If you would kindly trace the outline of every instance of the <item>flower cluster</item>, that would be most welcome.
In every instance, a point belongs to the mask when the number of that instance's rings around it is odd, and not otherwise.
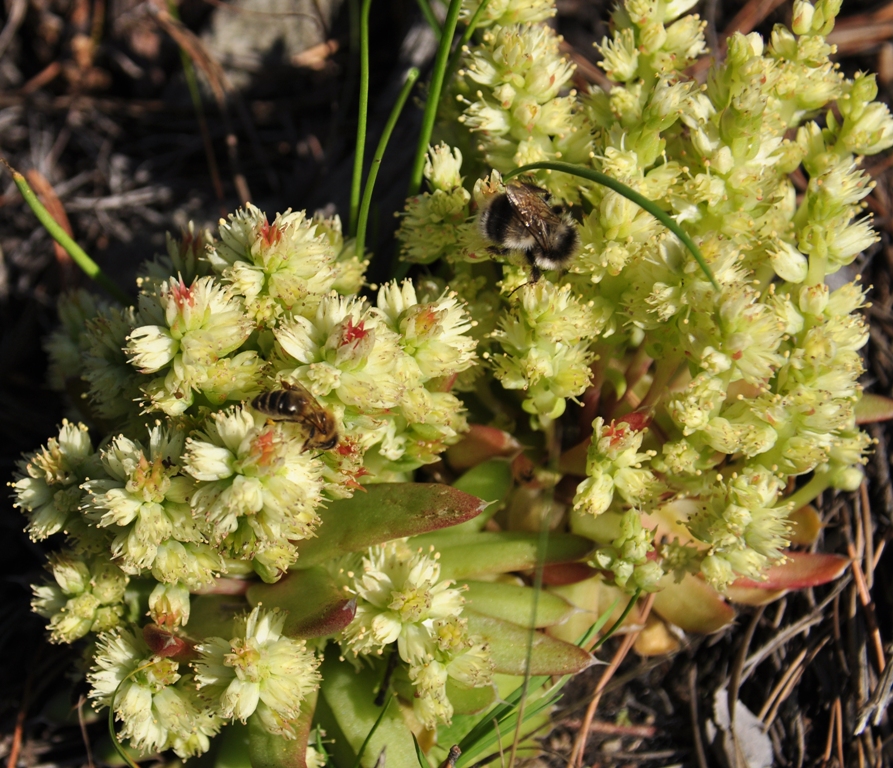
[[[862,204],[872,185],[860,158],[893,146],[893,120],[869,74],[846,78],[828,58],[838,0],[796,0],[791,30],[729,37],[727,54],[700,85],[684,72],[706,50],[703,22],[688,12],[694,0],[623,0],[613,13],[613,34],[597,46],[611,89],[571,90],[574,65],[559,53],[560,38],[542,22],[555,12],[547,0],[495,0],[478,16],[479,2],[466,0],[461,15],[479,23],[441,108],[443,142],[428,150],[427,190],[407,201],[398,234],[404,259],[431,267],[416,283],[392,281],[361,296],[367,260],[334,219],[288,211],[272,220],[250,204],[221,222],[216,236],[190,228],[140,272],[138,304],[114,309],[78,292],[60,306],[61,327],[48,342],[52,385],[75,395],[85,424],[63,423],[56,437],[20,462],[11,488],[34,541],[64,533],[68,543],[49,561],[50,581],[34,587],[33,608],[48,620],[53,642],[92,641],[91,697],[114,712],[122,737],[143,751],[171,749],[182,757],[203,754],[223,725],[238,719],[281,739],[305,739],[317,687],[337,721],[337,691],[327,690],[317,653],[332,641],[355,666],[372,665],[406,702],[416,732],[450,722],[468,688],[490,688],[494,671],[516,670],[510,650],[486,626],[535,631],[500,614],[463,614],[462,589],[441,576],[440,547],[446,574],[472,574],[471,553],[525,541],[532,514],[600,543],[588,562],[622,590],[656,590],[673,574],[699,573],[717,589],[760,575],[783,558],[790,539],[789,513],[829,488],[855,490],[870,442],[856,425],[866,295],[853,276],[827,283],[877,240]],[[506,191],[504,176],[523,163],[560,160],[605,174],[652,201],[689,235],[708,269],[661,222],[617,190],[569,173],[540,171],[530,180],[543,189],[543,205],[505,211],[542,248],[534,213],[575,225],[580,245],[567,271],[530,272],[524,253],[486,239],[480,212]],[[508,501],[492,515],[486,536],[472,526],[421,540],[391,538],[440,527],[439,488],[377,487],[395,508],[377,509],[371,484],[412,481],[412,471],[435,462],[467,429],[466,404],[480,428],[435,470],[445,476],[471,468],[457,483]],[[530,565],[481,563],[487,579]],[[547,486],[567,493],[567,504],[541,504]],[[567,534],[557,544],[582,554],[589,544]],[[369,513],[369,521],[336,516],[351,505]],[[304,744],[307,764],[322,764],[324,756]],[[471,515],[468,499],[451,512]]]
[[[285,615],[277,611],[267,612],[258,606],[243,620],[236,622],[235,637],[229,640],[218,637],[208,638],[196,648],[201,657],[194,665],[195,681],[203,696],[217,703],[215,715],[227,720],[238,719],[244,722],[254,714],[269,733],[295,738],[294,723],[300,713],[301,704],[319,685],[319,661],[306,644],[283,635]]]
[[[365,555],[334,564],[332,570],[348,592],[357,596],[357,615],[342,636],[341,647],[353,657],[383,654],[386,647],[394,643],[400,658],[407,666],[413,689],[413,708],[420,721],[428,728],[451,721],[453,708],[446,694],[446,685],[449,678],[472,687],[487,685],[491,680],[493,667],[486,644],[469,635],[465,623],[460,617],[464,602],[460,590],[452,587],[452,582],[440,579],[440,568],[434,553],[415,551],[403,540],[395,540],[383,546],[371,548]]]
[[[831,290],[825,278],[848,265],[877,239],[861,206],[872,185],[858,160],[893,145],[893,117],[877,98],[873,75],[846,78],[829,59],[832,49],[825,41],[840,4],[797,0],[792,31],[777,25],[767,42],[756,34],[731,36],[725,61],[712,67],[703,88],[683,73],[706,50],[703,22],[686,13],[695,3],[627,0],[613,14],[614,34],[597,45],[611,89],[594,86],[582,96],[568,87],[574,66],[558,54],[556,35],[540,23],[488,26],[469,49],[454,87],[466,131],[446,132],[462,152],[450,155],[472,169],[491,167],[504,173],[526,162],[561,159],[600,171],[647,197],[670,214],[699,247],[720,290],[663,224],[618,192],[568,174],[537,171],[536,182],[559,200],[574,203],[581,247],[566,275],[551,273],[530,287],[513,267],[505,271],[502,309],[489,313],[497,328],[481,340],[481,351],[503,388],[525,392],[521,407],[545,430],[573,398],[588,404],[593,434],[568,455],[590,453],[574,507],[584,513],[644,511],[690,498],[700,505],[688,518],[688,543],[666,542],[666,550],[722,588],[738,574],[753,578],[784,554],[787,512],[829,488],[856,488],[869,441],[855,426],[854,405],[860,395],[863,290],[851,282]],[[443,256],[457,276],[452,285],[471,305],[499,286],[456,168],[430,182],[432,191],[408,202],[401,231],[405,257]],[[450,200],[438,244],[414,226],[429,216],[436,196]],[[735,478],[760,478],[766,493],[737,501]],[[481,205],[494,191],[491,178],[475,182],[471,200]],[[779,493],[791,477],[813,477],[789,500]],[[800,167],[809,179],[801,199],[790,175]],[[602,555],[617,573],[617,548]],[[505,422],[504,409],[493,406],[493,420]],[[729,509],[748,508],[747,522]],[[496,257],[517,264],[517,253]]]
[[[456,294],[441,287],[420,298],[411,282],[384,284],[372,303],[358,296],[366,263],[342,235],[338,219],[308,218],[302,213],[284,213],[272,222],[250,205],[220,224],[220,239],[189,229],[180,240],[168,239],[168,253],[143,267],[137,307],[107,308],[81,292],[62,302],[62,327],[49,341],[54,386],[87,394],[77,405],[102,439],[96,448],[87,425],[64,422],[56,437],[21,461],[12,488],[33,540],[65,533],[69,546],[49,561],[50,580],[34,587],[33,609],[47,618],[54,643],[94,638],[96,651],[90,680],[96,705],[111,706],[122,725],[119,735],[143,751],[171,749],[183,757],[206,752],[211,738],[228,720],[252,718],[270,733],[294,739],[303,701],[318,688],[318,660],[302,640],[284,634],[285,612],[255,609],[228,636],[206,611],[196,607],[196,594],[234,589],[236,607],[253,605],[243,597],[251,576],[275,583],[298,561],[300,545],[320,533],[320,510],[331,500],[349,497],[364,483],[386,483],[432,461],[466,429],[462,402],[450,391],[457,376],[477,362],[471,319]],[[453,676],[467,680],[465,657],[478,652],[447,616],[431,632],[439,650],[413,666],[430,707],[440,711],[450,703],[431,676],[436,664],[453,664]],[[303,411],[281,420],[254,400],[261,392],[298,389]],[[310,426],[321,412],[333,431],[326,450],[312,451]]]
[[[592,148],[590,127],[573,91],[561,96],[573,73],[573,65],[558,53],[560,38],[548,26],[528,23],[498,26],[485,30],[480,44],[468,52],[455,87],[455,97],[464,109],[458,120],[474,134],[482,158],[489,167],[504,173],[526,163],[560,159],[572,163],[587,163]],[[577,185],[568,180],[542,174],[538,181],[560,200],[578,201]]]
[[[226,722],[236,719],[245,722],[252,717],[271,733],[295,739],[294,724],[304,700],[319,687],[318,660],[305,644],[282,635],[285,615],[257,607],[247,616],[235,621],[233,638],[210,637],[194,648],[183,647],[182,641],[151,648],[149,640],[160,635],[150,624],[140,635],[125,629],[100,634],[94,664],[88,676],[93,700],[99,705],[112,708],[122,726],[120,736],[129,739],[135,748],[148,753],[170,749],[183,758],[206,753],[212,738]],[[190,665],[187,657],[198,657]]]

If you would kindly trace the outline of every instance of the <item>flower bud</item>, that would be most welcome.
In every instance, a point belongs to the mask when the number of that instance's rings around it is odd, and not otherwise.
[[[793,10],[791,27],[793,32],[798,35],[805,35],[812,33],[812,26],[815,10],[812,4],[806,0],[796,0]]]
[[[446,144],[442,142],[438,145],[433,147],[429,147],[424,168],[424,175],[434,189],[449,191],[454,188],[462,185],[463,178],[460,174],[462,159],[461,151],[457,148],[451,148]]]
[[[802,283],[806,278],[808,270],[808,261],[805,255],[801,253],[791,244],[784,241],[778,241],[774,250],[769,251],[770,261],[777,275],[782,279],[792,283]]]
[[[819,316],[824,312],[829,300],[829,287],[824,284],[809,286],[804,286],[800,289],[799,296],[799,307],[801,312],[815,316]]]

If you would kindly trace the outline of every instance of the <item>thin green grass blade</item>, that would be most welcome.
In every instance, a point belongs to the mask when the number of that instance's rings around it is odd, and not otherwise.
[[[455,74],[462,55],[462,50],[471,38],[479,22],[481,17],[489,4],[490,0],[483,0],[471,18],[450,58],[445,79],[446,84],[450,82]]]
[[[381,711],[373,726],[370,730],[357,753],[355,762],[352,768],[360,768],[361,760],[365,750],[369,742],[381,723],[386,713],[393,698],[393,697],[390,693]]]
[[[13,169],[5,159],[0,160],[10,173],[18,190],[41,224],[55,241],[61,245],[83,272],[92,280],[123,306],[129,306],[133,301],[86,253],[60,226],[41,203],[23,175]]]
[[[412,734],[413,742],[415,747],[416,753],[420,768],[431,768],[424,753],[416,738],[415,734]]]
[[[369,69],[369,19],[371,0],[362,0],[359,22],[359,47],[360,69],[359,99],[356,144],[350,196],[350,211],[349,230],[352,235],[356,233],[359,214],[364,154],[368,115]]]
[[[414,67],[408,71],[405,82],[392,109],[381,136],[371,164],[363,193],[356,229],[356,238],[355,251],[359,258],[363,258],[366,232],[374,185],[381,165],[382,159],[391,135],[411,90],[418,78],[420,73],[418,69]]]
[[[446,18],[432,73],[421,129],[410,179],[408,197],[417,194],[421,187],[426,156],[435,121],[440,98],[445,78],[448,61],[461,7],[462,0],[450,0]]]
[[[426,21],[432,30],[438,43],[440,43],[442,36],[442,31],[438,20],[428,0],[416,0],[420,10]]]
[[[201,134],[209,171],[215,192],[219,200],[224,199],[224,191],[213,149],[210,133],[204,113],[201,95],[196,75],[195,67],[192,60],[182,46],[178,46],[180,57],[185,79]],[[166,7],[171,17],[177,21],[181,21],[178,5],[175,0],[167,0]]]
[[[616,632],[623,623],[640,597],[642,589],[640,588],[635,591],[619,619],[615,622],[602,638],[593,646],[593,651],[597,650],[602,645]]]
[[[698,264],[713,286],[720,290],[717,282],[698,247],[675,221],[650,200],[624,184],[598,171],[568,163],[547,161],[528,164],[515,169],[503,175],[503,180],[534,170],[551,170],[567,173],[607,187],[635,203],[652,215],[674,233],[692,254]]]

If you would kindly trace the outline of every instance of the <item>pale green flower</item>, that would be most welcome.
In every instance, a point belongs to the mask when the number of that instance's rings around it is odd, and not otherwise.
[[[356,617],[343,632],[342,645],[356,655],[376,653],[396,640],[400,657],[409,664],[419,664],[434,654],[437,643],[436,621],[460,615],[464,601],[459,590],[451,587],[453,582],[440,579],[440,566],[435,558],[421,551],[413,551],[402,539],[371,548],[361,562],[356,573],[347,572],[349,590],[358,597]]]
[[[246,341],[253,327],[239,298],[211,277],[203,277],[188,286],[173,277],[158,294],[140,296],[139,325],[129,335],[126,350],[131,364],[143,374],[166,373],[147,382],[142,388],[151,401],[151,409],[159,409],[170,415],[181,415],[192,405],[196,391],[202,392],[217,406],[226,401],[244,399],[250,393],[259,374],[260,364],[254,351],[243,351],[236,359],[240,367],[248,370],[221,389],[219,378],[222,373],[226,379],[234,371],[233,362],[225,359]]]
[[[195,224],[191,220],[181,231],[179,239],[175,239],[168,231],[165,236],[167,254],[157,255],[150,261],[144,262],[136,283],[143,289],[156,290],[175,275],[181,278],[184,283],[191,284],[197,278],[209,274],[211,270],[206,254],[207,250],[214,245],[214,237],[208,229],[196,232]]]
[[[286,615],[278,610],[268,611],[257,606],[248,616],[237,622],[236,635],[229,640],[217,637],[208,639],[197,647],[201,659],[194,664],[197,683],[204,699],[214,702],[215,710],[225,719],[240,719],[243,723],[254,714],[266,731],[291,739],[295,739],[294,722],[300,714],[301,702],[319,686],[319,659],[306,647],[306,643],[281,635]]]
[[[432,303],[420,303],[416,297],[415,290],[410,282],[406,281],[400,287],[394,282],[382,287],[378,296],[378,307],[387,318],[392,329],[401,335],[403,349],[417,363],[423,382],[440,376],[457,374],[469,368],[475,360],[476,341],[466,334],[472,326],[470,319],[454,293],[445,293]]]
[[[340,275],[336,264],[337,253],[319,221],[309,220],[303,211],[280,214],[270,224],[263,212],[250,204],[220,223],[220,240],[207,253],[213,269],[233,286],[235,293],[244,297],[246,311],[260,325],[271,326],[282,312],[312,313],[322,296],[330,290]]]
[[[48,566],[55,582],[33,586],[32,608],[38,614],[49,619],[50,641],[57,643],[71,643],[91,633],[104,632],[118,625],[124,612],[123,598],[129,579],[118,567],[99,556],[88,560],[71,552],[51,555]]]
[[[83,424],[72,424],[64,419],[58,437],[50,439],[45,447],[31,454],[25,455],[16,465],[17,469],[14,481],[10,485],[13,489],[14,500],[13,505],[23,511],[29,519],[27,530],[32,540],[38,541],[78,524],[79,510],[82,495],[80,484],[99,469],[98,458],[94,452],[87,427]]]
[[[83,379],[89,384],[88,397],[91,405],[99,416],[116,422],[136,418],[140,412],[139,401],[143,396],[141,389],[143,378],[129,364],[125,349],[129,335],[136,325],[136,314],[132,306],[122,309],[113,307],[99,312],[86,322],[86,346],[83,356]]]
[[[49,335],[43,345],[49,357],[49,366],[47,374],[48,383],[51,388],[58,391],[65,391],[66,381],[79,378],[84,364],[83,358],[86,341],[84,337],[84,324],[97,313],[101,305],[95,296],[82,289],[61,295],[57,303],[60,326]]]
[[[190,500],[193,509],[207,521],[212,542],[234,557],[250,561],[265,550],[281,548],[287,560],[282,565],[282,571],[296,559],[295,542],[312,536],[319,521],[317,509],[321,502],[322,470],[321,462],[303,449],[303,441],[296,425],[283,422],[265,424],[265,416],[245,408],[236,408],[213,414],[206,422],[203,430],[188,439],[183,460],[184,470],[198,481]]]
[[[648,559],[649,553],[653,552],[653,532],[645,530],[642,525],[640,512],[636,510],[629,510],[620,517],[620,532],[610,545],[598,548],[592,557],[593,566],[600,569],[613,572],[614,583],[622,589],[629,591],[640,589],[647,591],[655,591],[659,580],[663,574],[662,568],[656,561]]]
[[[653,451],[640,452],[646,429],[640,415],[632,414],[627,421],[622,420],[606,425],[601,417],[597,417],[593,423],[593,434],[587,457],[587,478],[578,487],[574,502],[574,509],[596,516],[607,510],[617,493],[628,504],[642,506],[654,503],[657,499],[661,486],[650,469],[642,465],[653,457]]]
[[[149,610],[149,615],[153,623],[166,627],[185,626],[188,622],[190,614],[190,591],[186,585],[177,583],[159,583],[154,588],[148,598]]]
[[[336,276],[330,288],[342,295],[351,295],[359,292],[365,283],[365,273],[370,261],[364,255],[356,254],[356,243],[354,238],[345,239],[342,230],[341,218],[337,214],[328,218],[317,212],[312,218],[312,222],[316,229],[316,233],[325,237],[329,244],[337,255],[334,267]]]
[[[103,634],[99,639],[93,666],[87,678],[92,687],[90,694],[96,707],[113,707],[116,720],[120,722],[119,737],[130,741],[136,749],[150,753],[172,748],[181,758],[201,754],[209,748],[209,738],[218,732],[222,724],[221,719],[208,710],[197,694],[191,676],[181,663],[171,658],[153,656],[143,638],[126,630]]]
[[[478,27],[499,26],[543,21],[555,15],[556,10],[551,0],[490,0],[482,13],[478,18]],[[460,19],[467,23],[471,20],[481,3],[477,0],[463,0],[462,7],[460,11]]]
[[[195,486],[193,479],[179,472],[184,439],[182,433],[157,426],[150,430],[147,448],[121,435],[114,439],[102,453],[102,464],[106,476],[90,479],[82,485],[87,493],[87,514],[101,528],[109,528],[113,535],[111,552],[126,573],[135,576],[149,569],[157,580],[168,583],[181,582],[195,588],[208,583],[223,566],[221,556],[206,543],[202,527],[188,503]]]
[[[357,611],[354,619],[341,634],[341,647],[355,656],[381,654],[387,646],[395,642],[400,659],[408,665],[409,677],[415,689],[413,708],[416,715],[428,728],[451,720],[453,710],[446,693],[447,678],[451,677],[468,686],[489,685],[493,671],[488,647],[468,634],[466,624],[459,616],[464,602],[460,590],[453,588],[451,581],[440,580],[440,567],[433,552],[413,551],[405,541],[395,540],[384,545],[373,547],[360,559],[352,557],[332,565],[330,569],[346,590],[357,596]]]

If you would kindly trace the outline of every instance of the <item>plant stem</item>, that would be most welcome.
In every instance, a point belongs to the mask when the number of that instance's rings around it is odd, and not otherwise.
[[[356,227],[356,233],[355,252],[360,259],[364,257],[365,237],[374,186],[384,153],[393,130],[401,113],[410,92],[420,73],[418,69],[413,67],[407,73],[406,80],[399,94],[386,123],[371,163],[363,194]]]
[[[112,280],[62,228],[40,202],[23,175],[11,167],[5,159],[0,159],[10,173],[21,195],[50,236],[67,252],[82,271],[122,305],[129,306],[132,302],[131,298]]]
[[[184,75],[199,127],[211,179],[218,200],[224,200],[224,191],[213,149],[213,145],[203,108],[201,94],[198,84],[194,65],[186,50],[182,45],[178,45]],[[167,0],[166,6],[169,14],[175,21],[180,21],[178,6],[175,0]]]
[[[411,175],[408,196],[416,195],[421,187],[425,160],[436,117],[438,105],[446,74],[448,60],[461,6],[461,0],[451,0],[444,24],[443,31],[436,57],[429,86],[429,90],[422,121],[422,125]]]
[[[439,22],[428,0],[417,0],[417,4],[421,10],[422,14],[432,30],[438,43],[439,43],[442,37],[442,31],[440,27]]]
[[[350,213],[349,230],[351,234],[356,233],[359,211],[364,153],[368,114],[369,70],[369,19],[371,0],[362,0],[359,24],[360,74],[358,116],[356,145],[350,197]]]
[[[483,13],[491,0],[483,0],[471,18],[449,60],[445,81],[449,83],[455,73],[462,54],[463,47],[467,44],[475,30]]]
[[[652,201],[624,184],[596,170],[568,163],[548,161],[528,164],[515,169],[503,175],[504,181],[531,170],[554,170],[583,178],[609,188],[638,205],[656,218],[675,234],[691,253],[702,270],[716,290],[720,288],[698,247],[678,224]]]

